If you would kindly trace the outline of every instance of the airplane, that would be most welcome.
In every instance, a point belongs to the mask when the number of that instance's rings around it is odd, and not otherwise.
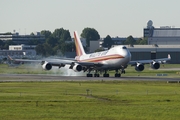
[[[73,59],[65,59],[67,58],[59,59],[37,60],[31,60],[17,59],[13,59],[13,61],[24,62],[41,62],[42,68],[45,70],[51,70],[52,68],[52,66],[56,66],[60,68],[66,66],[64,65],[69,65],[69,69],[71,69],[75,71],[76,72],[81,72],[79,71],[87,72],[87,77],[100,77],[100,73],[103,73],[103,77],[109,77],[108,71],[113,70],[115,70],[115,77],[121,77],[121,74],[125,74],[125,70],[129,64],[130,65],[135,66],[135,70],[138,71],[143,71],[144,69],[144,64],[149,64],[150,62],[151,68],[155,69],[159,69],[160,68],[160,64],[166,63],[167,61],[171,60],[169,53],[167,58],[156,59],[152,60],[145,60],[131,61],[131,55],[130,51],[126,48],[126,46],[121,45],[113,47],[108,50],[100,52],[98,52],[87,54],[85,52],[77,32],[76,30],[74,33],[74,38],[76,49],[76,54],[77,56]],[[90,73],[94,70],[94,74]]]

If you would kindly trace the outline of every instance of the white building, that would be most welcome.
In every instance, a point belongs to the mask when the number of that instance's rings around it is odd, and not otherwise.
[[[9,46],[9,50],[35,50],[36,45],[26,45],[22,44],[20,45],[11,45]]]
[[[153,27],[153,23],[150,19],[150,21],[148,21],[147,26],[147,28],[144,28],[144,37],[147,37],[148,39],[148,44],[151,45],[155,44],[160,45],[178,45],[176,44],[180,45],[180,28],[176,28],[169,26],[162,26],[159,28],[155,28]]]
[[[16,58],[25,57],[32,58],[36,56],[35,46],[36,47],[35,45],[10,45],[9,48],[9,50],[0,50],[0,58],[4,58],[8,56],[9,55],[13,57],[18,57]]]

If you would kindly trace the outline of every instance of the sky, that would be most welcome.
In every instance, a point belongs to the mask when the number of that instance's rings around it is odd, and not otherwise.
[[[52,32],[58,28],[63,28],[70,31],[72,37],[74,31],[78,31],[79,34],[81,34],[83,29],[88,27],[96,29],[101,37],[106,37],[108,34],[112,37],[128,37],[130,34],[134,37],[143,37],[143,28],[147,27],[147,22],[152,19],[153,23],[153,26],[157,28],[161,26],[172,26],[180,29],[180,14],[179,16],[180,8],[180,0],[0,0],[0,33],[11,32],[16,31],[23,35],[25,34],[29,34],[33,32],[39,32],[43,30],[48,30]]]

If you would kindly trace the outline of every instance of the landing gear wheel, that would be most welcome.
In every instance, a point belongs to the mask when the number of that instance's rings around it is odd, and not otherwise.
[[[99,74],[95,73],[94,76],[95,77],[99,77]]]
[[[121,77],[121,74],[120,73],[116,73],[115,76],[116,77]]]
[[[95,73],[94,76],[95,77],[99,77],[99,74]]]
[[[103,74],[103,77],[109,77],[109,74]]]
[[[95,70],[94,77],[99,77],[100,75],[99,76],[99,71],[97,70]]]
[[[87,74],[87,77],[92,77],[92,74]]]

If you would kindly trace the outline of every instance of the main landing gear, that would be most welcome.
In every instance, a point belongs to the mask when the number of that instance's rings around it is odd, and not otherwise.
[[[105,74],[104,72],[103,77],[109,77],[109,73],[108,75],[107,70],[105,70]]]
[[[88,72],[87,77],[94,77],[92,76],[97,77],[101,76],[100,75],[97,70],[96,70],[94,74],[94,75],[90,73],[90,70],[89,73]]]
[[[96,77],[99,77],[101,75],[97,73],[93,74],[89,73],[85,76],[90,77],[94,77],[92,76]]]
[[[118,68],[117,70],[116,68],[114,77],[121,77],[121,74],[125,74],[125,70],[123,69],[120,70],[120,72]],[[94,74],[89,73],[91,72],[90,70],[86,76],[89,77],[100,77],[99,71],[97,69]],[[107,70],[104,70],[103,78],[104,77],[109,77],[109,73],[108,75]]]

